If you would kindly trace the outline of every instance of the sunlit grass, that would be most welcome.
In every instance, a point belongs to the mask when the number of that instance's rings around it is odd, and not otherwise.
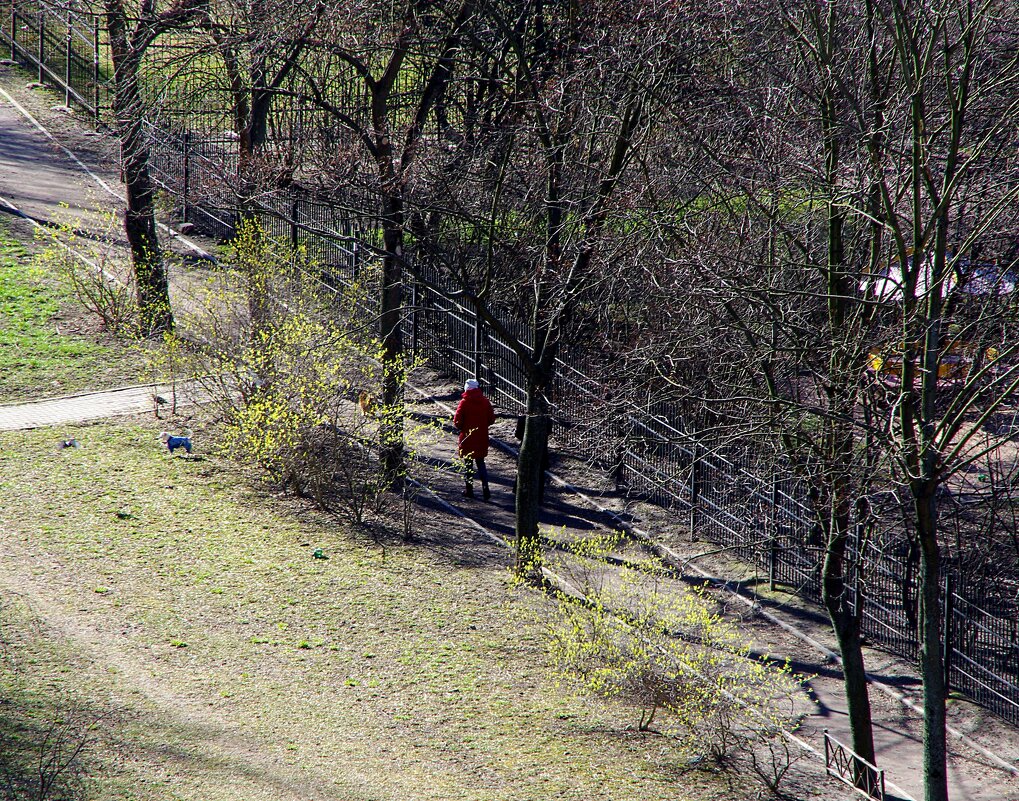
[[[75,671],[74,686],[91,698],[104,697],[116,661],[159,687],[158,697],[187,699],[184,709],[203,709],[300,775],[325,781],[337,797],[375,799],[677,799],[711,797],[695,786],[715,779],[695,775],[677,784],[668,748],[619,729],[609,714],[561,697],[550,685],[539,631],[534,624],[543,596],[513,583],[506,559],[468,568],[449,561],[443,552],[395,542],[385,548],[347,533],[334,519],[266,493],[232,465],[211,455],[217,434],[196,425],[196,459],[173,458],[158,444],[154,424],[82,426],[59,433],[77,438],[83,447],[57,452],[54,432],[42,430],[10,435],[0,451],[0,487],[11,557],[61,611],[97,631],[114,632],[115,653],[95,652],[86,668]],[[162,776],[181,798],[235,798],[239,787],[252,799],[273,797],[269,788],[237,778],[238,784],[203,764],[201,733],[185,724],[168,731],[165,708],[130,691],[134,678],[120,674],[122,701],[114,711],[134,721],[122,730],[106,730],[107,752],[130,755],[123,765],[106,767],[103,798],[118,798],[123,788]],[[35,667],[39,682],[65,684],[56,655]],[[193,756],[171,764],[154,755],[154,731],[175,751]],[[330,558],[313,559],[317,547]]]
[[[75,306],[69,290],[54,274],[39,266],[35,258],[0,223],[0,403],[109,387],[136,381],[139,375],[141,356],[131,344],[105,337],[99,338],[80,330],[90,325]]]

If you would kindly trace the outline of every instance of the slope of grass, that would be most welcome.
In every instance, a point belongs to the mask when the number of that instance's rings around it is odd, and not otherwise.
[[[36,260],[7,227],[0,223],[0,403],[105,388],[138,381],[142,360],[140,352],[129,344],[106,337],[97,337],[94,324],[76,307],[69,291],[58,278],[37,265]]]
[[[20,586],[48,623],[31,672],[39,687],[73,687],[92,705],[102,698],[111,720],[96,758],[98,798],[263,799],[289,798],[542,800],[733,798],[705,774],[676,773],[683,760],[662,738],[625,731],[606,709],[562,699],[549,685],[534,620],[542,615],[543,596],[512,584],[504,556],[494,551],[467,560],[467,530],[448,520],[437,533],[450,547],[391,544],[384,549],[339,530],[335,522],[261,493],[231,466],[213,459],[170,459],[147,427],[122,424],[70,428],[83,447],[56,452],[52,432],[36,431],[8,435],[0,452],[0,511],[8,546],[0,556],[0,586]],[[214,434],[198,432],[200,451]],[[330,558],[313,558],[318,547]]]

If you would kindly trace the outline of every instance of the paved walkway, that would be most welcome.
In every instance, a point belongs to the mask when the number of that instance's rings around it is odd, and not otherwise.
[[[101,138],[80,136],[71,145],[94,175],[89,175],[53,142],[44,131],[32,124],[12,102],[20,102],[12,96],[10,100],[0,95],[0,195],[31,218],[43,224],[66,225],[105,232],[108,227],[104,214],[119,214],[119,203],[98,181],[103,182],[115,192],[119,187],[119,170],[98,168],[97,161],[109,147],[103,148]],[[92,153],[83,153],[83,141],[90,141]],[[0,77],[11,72],[8,68],[0,68]],[[16,87],[9,87],[12,93],[17,94]]]
[[[176,400],[177,408],[194,403],[190,396],[185,396],[180,387],[150,384],[125,387],[119,389],[52,398],[4,406],[0,406],[0,430],[20,430],[85,422],[121,416],[170,410]]]

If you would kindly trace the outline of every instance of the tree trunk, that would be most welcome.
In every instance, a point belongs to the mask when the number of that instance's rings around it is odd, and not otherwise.
[[[914,502],[917,521],[917,534],[921,551],[919,629],[918,633],[920,669],[923,685],[925,714],[923,724],[925,801],[948,801],[947,777],[946,698],[947,691],[941,635],[942,612],[941,601],[940,551],[937,539],[937,510],[935,497],[936,481],[923,481],[914,486]]]
[[[149,153],[142,130],[142,100],[138,87],[140,55],[129,43],[126,14],[119,0],[107,0],[106,17],[114,71],[114,90],[113,105],[120,142],[127,199],[124,221],[125,232],[131,250],[142,334],[149,336],[172,330],[173,318],[170,304],[168,279],[159,244],[154,209],[154,189],[149,171]]]
[[[843,664],[845,693],[854,752],[872,764],[876,763],[869,693],[862,649],[860,619],[858,611],[850,601],[846,584],[846,554],[848,543],[848,517],[840,514],[831,523],[823,567],[822,598],[834,630]],[[860,787],[862,776],[855,778]]]
[[[853,749],[860,757],[872,764],[876,764],[873,730],[869,692],[858,619],[853,619],[836,628],[836,635],[843,663],[844,684],[849,721],[852,735]],[[858,786],[862,786],[861,777],[857,777]]]
[[[844,685],[854,752],[872,764],[876,763],[869,693],[861,641],[859,602],[850,603],[846,581],[848,573],[847,557],[853,489],[855,485],[848,472],[855,461],[853,419],[858,399],[854,391],[863,368],[856,355],[859,346],[853,320],[858,307],[856,283],[848,264],[844,235],[846,212],[840,201],[841,152],[838,121],[838,88],[832,83],[826,86],[821,98],[821,112],[827,191],[827,262],[825,268],[829,328],[834,344],[828,362],[830,418],[825,427],[824,480],[830,496],[827,544],[823,567],[822,597],[835,633],[843,663]],[[857,774],[854,779],[859,787],[863,785],[865,777]]]
[[[403,275],[402,264],[404,241],[404,213],[402,197],[388,191],[383,200],[383,226],[384,252],[382,262],[380,324],[380,334],[382,341],[384,370],[382,392],[382,403],[385,411],[380,422],[383,466],[388,480],[394,483],[399,481],[403,473],[404,440],[403,421],[404,352],[401,322],[403,307]]]
[[[169,282],[159,243],[154,213],[154,191],[148,167],[148,152],[135,131],[122,141],[122,156],[125,178],[127,202],[124,221],[126,235],[131,249],[142,333],[147,336],[157,335],[173,329],[173,319],[169,296]]]
[[[544,478],[542,469],[546,454],[549,430],[549,404],[543,388],[534,381],[529,381],[524,432],[519,453],[515,513],[515,522],[518,541],[516,571],[519,576],[534,578],[540,565],[539,519],[541,504],[541,488]]]

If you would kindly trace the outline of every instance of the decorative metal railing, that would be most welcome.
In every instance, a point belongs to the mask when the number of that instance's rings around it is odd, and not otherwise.
[[[0,0],[0,18],[3,22],[3,35],[11,60],[19,62],[36,73],[38,81],[59,87],[64,92],[65,104],[81,107],[98,119],[108,104],[109,91],[101,58],[99,17],[79,13],[66,6],[51,5],[43,0]]]
[[[858,755],[851,749],[832,736],[825,729],[824,733],[825,761],[827,773],[853,788],[866,797],[878,801],[886,799],[884,771],[878,768]]]

